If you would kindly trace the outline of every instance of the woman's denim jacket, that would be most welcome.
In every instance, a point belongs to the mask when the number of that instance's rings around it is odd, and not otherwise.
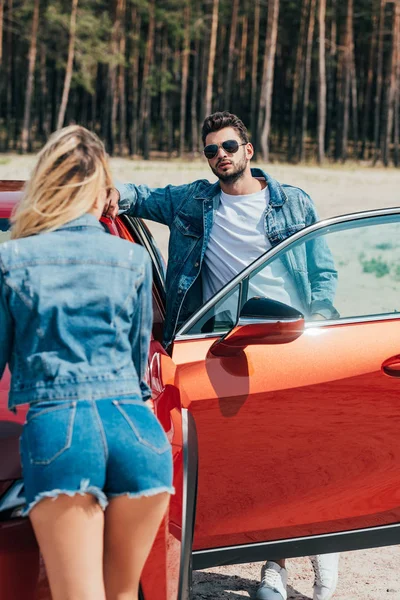
[[[0,248],[0,375],[8,362],[11,371],[10,408],[20,404],[46,400],[91,399],[121,395],[135,395],[147,400],[150,394],[144,380],[152,322],[152,302],[151,298],[152,276],[150,258],[142,247],[108,234],[93,215],[86,214],[54,231],[3,243]]]
[[[190,184],[153,189],[145,185],[123,184],[118,186],[120,211],[168,225],[170,229],[169,252],[166,280],[166,294],[167,300],[164,342],[166,346],[170,344],[178,327],[186,321],[202,304],[202,280],[199,276],[213,223],[220,200],[220,183],[211,184],[208,180],[199,180]],[[291,270],[307,313],[311,314],[318,313],[328,318],[337,315],[333,302],[337,280],[337,274],[330,251],[322,238],[316,239],[312,244],[302,245],[293,255]],[[310,197],[300,188],[281,184],[260,169],[252,169],[253,176],[266,179],[270,194],[270,201],[265,212],[265,233],[273,247],[294,233],[318,220],[315,207]]]

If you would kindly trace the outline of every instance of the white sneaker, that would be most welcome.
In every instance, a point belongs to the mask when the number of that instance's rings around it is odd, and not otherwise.
[[[327,554],[312,556],[310,557],[315,575],[313,600],[330,600],[335,592],[338,580],[338,573],[339,553],[333,553],[331,554]]]
[[[281,567],[276,563],[272,561],[268,561],[261,569],[261,582],[257,592],[256,599],[259,600],[287,600],[287,593],[286,589],[288,576],[285,568]]]

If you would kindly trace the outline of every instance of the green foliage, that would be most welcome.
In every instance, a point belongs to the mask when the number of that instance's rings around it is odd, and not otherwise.
[[[163,27],[167,28],[170,39],[176,44],[180,44],[183,39],[184,33],[184,24],[183,15],[184,3],[180,0],[169,0],[163,2],[161,7],[160,3],[156,3],[156,23],[163,24]]]
[[[126,58],[118,53],[113,55],[110,51],[110,33],[111,23],[110,18],[106,11],[102,11],[97,15],[93,14],[88,8],[82,8],[79,12],[79,16],[77,30],[77,38],[75,54],[75,62],[76,68],[74,74],[74,81],[75,85],[80,85],[90,93],[94,93],[94,78],[97,71],[98,64],[122,64]]]
[[[374,274],[377,278],[381,278],[390,273],[390,268],[387,262],[382,260],[381,256],[374,257],[367,259],[364,255],[360,255],[360,261],[362,265],[364,273]]]
[[[150,70],[149,80],[149,84],[150,94],[155,97],[159,93],[167,93],[171,92],[176,91],[177,87],[173,80],[173,74],[169,71],[160,71],[157,67],[153,65]]]
[[[392,277],[394,280],[399,281],[400,281],[400,265],[397,264],[393,266]]]
[[[88,93],[94,93],[94,78],[96,74],[98,64],[120,64],[124,61],[124,57],[110,53],[110,34],[112,25],[109,13],[104,3],[93,0],[78,4],[74,66],[72,85],[83,87]],[[70,11],[68,6],[63,2],[56,1],[49,4],[44,18],[45,24],[45,41],[49,47],[53,48],[57,69],[64,70],[66,65],[70,23]]]
[[[397,246],[390,242],[384,242],[375,245],[375,248],[379,250],[391,250],[395,248]]]

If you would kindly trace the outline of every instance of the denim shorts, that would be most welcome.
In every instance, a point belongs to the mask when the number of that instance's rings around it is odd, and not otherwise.
[[[161,425],[148,406],[138,397],[119,397],[95,400],[63,401],[47,401],[31,404],[20,441],[21,456],[26,502],[25,515],[44,497],[54,498],[61,494],[71,495],[89,493],[95,496],[104,510],[110,498],[125,494],[131,497],[149,496],[164,492],[174,494],[172,483],[173,474],[171,445]]]

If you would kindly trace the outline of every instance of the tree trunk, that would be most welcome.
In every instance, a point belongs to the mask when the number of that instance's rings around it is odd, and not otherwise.
[[[256,151],[258,147],[257,130],[257,86],[258,64],[259,35],[260,27],[260,0],[254,0],[254,24],[253,39],[252,58],[251,81],[251,105],[250,128],[253,144]]]
[[[384,15],[386,0],[381,0],[380,5],[379,25],[378,32],[378,44],[377,67],[377,72],[375,96],[374,102],[375,106],[374,117],[374,165],[377,161],[380,153],[380,129],[381,107],[382,88],[383,78],[383,54],[384,20]]]
[[[74,113],[77,114],[78,121],[82,126],[87,127],[88,125],[88,93],[82,88],[75,91],[75,97],[78,101],[75,103],[75,107]],[[71,102],[70,105],[74,106],[74,102]]]
[[[211,35],[211,29],[207,26],[201,39],[200,48],[200,67],[199,94],[198,94],[200,102],[199,117],[199,127],[206,113],[206,102],[207,80],[207,76],[209,59],[209,55]]]
[[[343,131],[344,100],[344,91],[345,85],[344,81],[345,73],[345,31],[339,35],[338,54],[337,74],[336,79],[336,121],[335,125],[336,129],[335,144],[335,159],[339,161],[342,157],[343,143],[342,137]]]
[[[5,122],[7,123],[5,145],[5,152],[9,149],[11,138],[12,130],[11,126],[13,118],[14,83],[14,79],[15,75],[14,70],[13,41],[13,28],[9,27],[7,32],[6,45],[6,54],[5,54],[7,62],[6,69],[6,95]],[[7,11],[8,22],[12,23],[14,16],[14,9],[13,0],[8,0]]]
[[[325,52],[325,29],[326,7],[326,0],[319,0],[319,11],[318,15],[319,27],[319,68],[318,119],[318,162],[321,164],[325,159],[325,141],[326,119],[326,75]]]
[[[241,43],[238,68],[239,72],[239,85],[238,98],[235,93],[235,102],[232,103],[234,113],[238,112],[240,115],[245,110],[247,114],[250,100],[249,89],[246,83],[246,79],[247,73],[246,68],[246,64],[248,41],[248,16],[244,15],[242,19],[242,30]]]
[[[139,123],[141,123],[143,130],[143,151],[144,159],[148,161],[150,150],[149,144],[150,126],[150,80],[149,82],[150,69],[153,58],[155,30],[155,0],[150,0],[148,9],[149,11],[149,23],[143,68],[140,105],[139,116]]]
[[[95,91],[91,94],[90,103],[90,129],[95,130],[97,125],[97,90],[96,90],[99,74],[99,66],[97,63],[93,68],[93,80],[95,83]]]
[[[29,135],[31,111],[32,98],[34,79],[35,66],[37,50],[37,37],[39,18],[39,8],[40,0],[35,0],[32,23],[32,28],[29,52],[28,73],[25,99],[25,103],[23,125],[21,139],[21,152],[25,153],[28,151]]]
[[[357,83],[357,77],[355,61],[354,50],[354,41],[353,39],[352,48],[352,53],[350,69],[351,69],[351,87],[352,109],[352,122],[353,134],[354,152],[354,156],[357,157],[358,155],[358,150],[359,134],[358,123],[359,119]]]
[[[215,62],[216,48],[218,24],[218,20],[219,0],[213,0],[213,7],[212,20],[209,55],[207,75],[206,98],[204,110],[204,117],[205,117],[211,114],[212,106],[212,97]]]
[[[100,115],[101,131],[101,136],[105,141],[108,152],[112,151],[109,146],[110,136],[110,125],[111,103],[110,88],[109,84],[110,80],[110,66],[100,63],[98,66],[98,111]]]
[[[342,146],[341,156],[343,161],[347,160],[348,152],[348,139],[349,131],[350,109],[351,84],[352,80],[353,52],[353,0],[348,0],[347,7],[346,25],[345,44],[345,54],[344,67],[345,71],[344,82],[344,102],[343,123]]]
[[[181,157],[184,153],[185,145],[186,121],[187,92],[189,67],[190,43],[190,0],[186,0],[186,4],[184,10],[184,42],[182,56],[182,79],[180,105],[180,130],[179,153]]]
[[[169,134],[168,111],[168,94],[164,85],[161,92],[160,107],[159,139],[160,150],[165,151],[169,145]],[[170,49],[168,45],[168,32],[165,27],[165,30],[162,35],[160,33],[161,43],[161,63],[160,67],[161,75],[161,80],[164,82],[169,71],[168,64],[170,53]]]
[[[263,160],[267,162],[269,159],[269,140],[271,119],[272,101],[272,96],[274,77],[274,71],[278,28],[279,6],[279,0],[272,0],[268,8],[268,19],[264,62],[265,68],[263,78],[265,81],[265,86],[262,91],[263,101],[262,103],[265,108],[263,125],[261,133],[260,141]]]
[[[72,0],[72,6],[70,22],[70,33],[67,64],[62,98],[57,121],[57,129],[59,129],[63,126],[69,94],[72,75],[75,48],[76,26],[76,18],[77,14],[78,0]]]
[[[397,75],[397,84],[395,94],[395,101],[394,124],[394,163],[395,167],[399,167],[399,133],[400,129],[399,124],[399,112],[400,108],[399,95],[399,88],[400,80]]]
[[[373,85],[375,50],[376,50],[377,30],[377,16],[374,7],[377,0],[372,0],[372,8],[373,12],[372,21],[372,33],[369,54],[367,74],[366,89],[364,98],[363,117],[361,138],[362,144],[360,157],[365,160],[366,158],[366,148],[369,129],[369,125],[371,117],[372,83]]]
[[[276,108],[275,116],[276,114],[277,130],[278,135],[276,136],[278,152],[283,154],[285,147],[287,131],[287,125],[286,121],[287,115],[287,110],[286,103],[283,99],[285,98],[287,86],[286,85],[285,58],[286,58],[283,52],[282,45],[277,41],[276,60],[276,65],[275,70],[276,74],[275,78],[274,97],[282,98],[281,102],[275,104]]]
[[[316,0],[310,0],[310,7],[309,22],[307,36],[307,42],[305,63],[304,86],[302,113],[302,120],[300,138],[300,161],[304,161],[305,157],[305,138],[307,134],[308,120],[308,108],[310,89],[311,69],[312,49],[314,33],[315,18]]]
[[[125,64],[126,56],[126,34],[125,30],[126,14],[126,0],[122,0],[121,2],[119,19],[120,25],[119,53],[122,58],[122,62],[119,66],[118,81],[119,111],[119,152],[122,156],[125,152],[127,137],[126,129],[127,123],[126,94],[126,88],[125,84],[126,72]]]
[[[116,142],[117,124],[117,116],[120,97],[119,98],[118,81],[118,68],[116,61],[119,51],[121,32],[121,17],[124,0],[116,0],[115,13],[115,17],[111,33],[111,50],[112,62],[109,68],[109,104],[111,108],[109,127],[109,148],[110,154],[114,154]]]
[[[396,35],[396,83],[395,88],[394,111],[394,163],[397,168],[399,165],[399,147],[400,125],[399,121],[400,101],[400,18],[398,24]]]
[[[0,0],[0,67],[2,64],[2,60],[3,40],[3,31],[4,11],[4,0]]]
[[[141,18],[136,7],[133,7],[132,12],[132,23],[134,30],[134,36],[132,46],[131,79],[132,92],[131,115],[130,142],[130,152],[132,156],[136,155],[138,152],[138,113],[139,91],[139,46],[140,40]]]
[[[238,16],[239,0],[233,0],[232,13],[230,24],[230,33],[228,53],[227,75],[225,84],[224,105],[224,110],[231,110],[230,104],[232,92],[232,77],[234,57],[235,53],[236,37],[236,33]]]
[[[386,94],[385,119],[385,126],[383,152],[383,162],[385,166],[389,166],[390,156],[390,149],[393,131],[394,113],[395,95],[396,91],[397,57],[399,19],[399,2],[398,0],[393,4],[392,29],[392,44],[388,67],[389,83]]]
[[[240,53],[239,64],[239,83],[244,85],[240,85],[240,93],[245,92],[244,86],[246,79],[246,58],[248,42],[248,18],[246,14],[242,20],[242,33]]]
[[[193,77],[192,89],[191,108],[191,129],[192,151],[193,155],[199,151],[199,133],[197,105],[197,99],[199,83],[199,65],[200,43],[200,39],[197,35],[195,42],[194,54]]]
[[[219,68],[213,82],[213,95],[219,105],[221,101],[221,108],[225,110],[223,103],[224,101],[226,85],[226,66],[224,62],[225,52],[225,41],[227,33],[227,27],[225,23],[221,23],[218,28],[217,42],[216,47],[216,54],[219,58],[218,64]]]
[[[299,92],[303,89],[304,73],[304,69],[302,65],[304,58],[304,40],[307,18],[308,0],[303,0],[302,7],[300,24],[299,35],[297,46],[295,63],[293,75],[293,85],[291,111],[289,141],[288,148],[289,148],[288,157],[289,161],[293,160],[297,143],[296,129],[299,97]]]
[[[0,0],[0,106],[2,102],[3,88],[5,84],[5,75],[3,67],[2,69],[3,55],[3,40],[4,18],[4,0]]]
[[[49,80],[49,95],[50,117],[50,131],[56,130],[57,118],[58,110],[57,112],[58,100],[61,92],[60,89],[60,71],[55,68],[55,58],[50,56],[49,63],[49,71],[50,75]]]
[[[39,132],[42,138],[46,139],[50,134],[50,115],[48,99],[47,71],[46,68],[46,49],[43,43],[40,48],[40,85],[41,89],[40,98],[40,119]]]
[[[330,34],[330,47],[328,55],[327,84],[327,117],[325,141],[325,146],[327,153],[331,154],[330,149],[334,118],[335,98],[335,74],[337,54],[337,25],[336,20],[337,4],[337,0],[332,0]]]

